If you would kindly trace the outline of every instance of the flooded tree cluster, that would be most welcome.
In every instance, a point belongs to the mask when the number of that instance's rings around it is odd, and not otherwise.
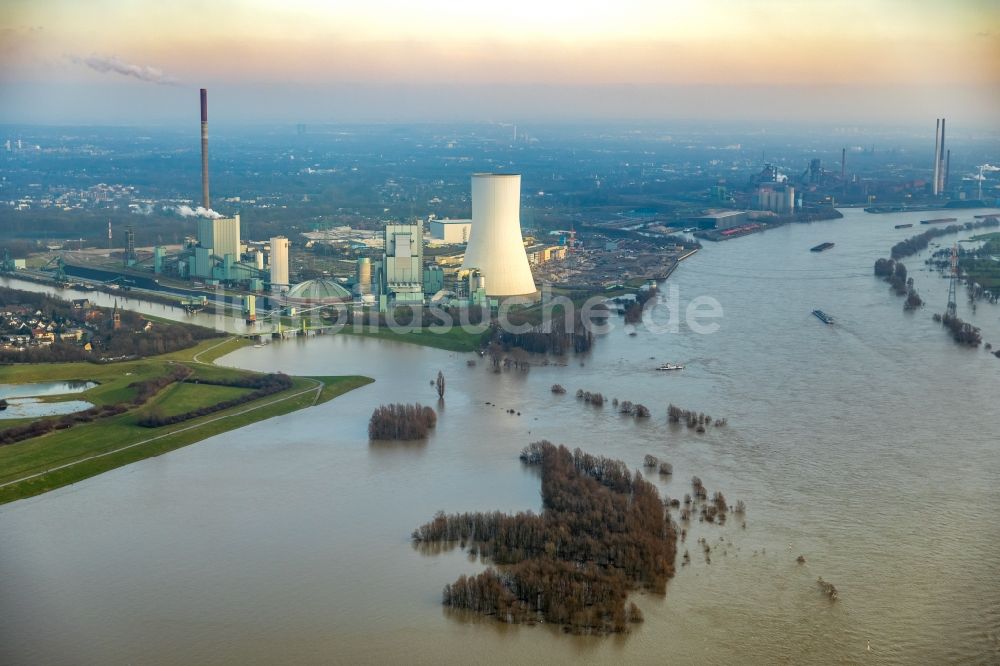
[[[721,418],[713,420],[711,416],[707,414],[679,408],[671,403],[668,406],[668,422],[673,423],[683,423],[690,429],[696,429],[697,432],[704,433],[709,426],[721,427],[727,425],[727,418]]]
[[[678,499],[667,500],[670,507],[680,507],[680,539],[682,543],[686,541],[692,520],[697,516],[699,522],[722,526],[726,524],[727,516],[731,514],[741,521],[741,528],[746,528],[745,516],[746,508],[745,503],[741,500],[731,507],[721,491],[716,491],[709,496],[709,491],[698,476],[693,476],[691,493],[684,494],[683,507]],[[706,564],[711,564],[712,547],[706,538],[700,538],[696,541],[701,547]],[[690,565],[691,561],[690,551],[685,550],[682,559],[682,566]],[[645,458],[656,460],[652,455]],[[724,548],[723,555],[727,554]]]
[[[891,259],[881,258],[874,263],[874,274],[888,281],[898,295],[905,296],[904,310],[914,310],[923,306],[924,302],[915,289],[912,277],[908,278],[905,266],[897,260],[925,250],[933,239],[942,236],[982,228],[990,228],[1000,226],[1000,221],[993,217],[974,222],[932,229],[899,242],[890,249]],[[933,314],[934,321],[942,323],[950,332],[954,340],[960,344],[971,346],[979,346],[982,342],[980,329],[947,312],[943,315]],[[940,249],[925,262],[942,270],[951,269],[951,250]],[[985,298],[991,302],[997,302],[995,295],[967,279],[973,312],[978,298]],[[968,255],[966,251],[959,251],[959,256]]]
[[[626,324],[635,324],[641,322],[644,309],[647,302],[658,294],[658,290],[654,287],[652,288],[640,290],[635,293],[635,298],[626,308],[624,314],[624,320]]]
[[[633,403],[627,400],[620,402],[619,404],[616,398],[613,403],[618,409],[619,413],[624,415],[631,416],[638,418],[648,418],[650,415],[650,410],[645,406],[639,403]]]
[[[371,417],[368,428],[370,440],[411,440],[422,439],[428,436],[430,430],[436,426],[437,414],[431,407],[424,406],[417,403],[411,404],[396,403],[387,405],[382,405],[375,409]]]
[[[727,425],[727,420],[723,418],[713,420],[710,415],[689,410],[683,410],[670,403],[667,410],[668,423],[684,423],[689,429],[694,429],[699,433],[705,433],[708,427],[713,426],[719,427]],[[637,418],[647,418],[651,417],[651,411],[647,406],[627,400],[620,401],[616,397],[610,401],[613,408],[620,414]],[[589,405],[603,407],[608,399],[601,393],[578,389],[575,394],[577,399]],[[553,394],[562,394],[567,391],[560,384],[554,384],[551,390]]]
[[[971,346],[979,346],[982,341],[980,329],[964,321],[956,315],[946,314],[942,315],[934,314],[934,320],[942,323],[950,332],[954,340],[960,344]]]
[[[821,577],[817,578],[817,584],[825,595],[832,601],[838,600],[839,594],[835,586]]]
[[[892,259],[896,260],[914,255],[927,248],[931,240],[945,235],[958,233],[964,230],[969,231],[982,228],[988,228],[1000,226],[1000,222],[995,218],[987,218],[980,221],[961,224],[955,224],[944,227],[933,228],[915,236],[906,239],[897,243],[891,248],[890,255]]]
[[[913,310],[921,307],[924,303],[915,288],[913,278],[908,276],[906,267],[903,263],[890,259],[881,258],[875,262],[874,271],[875,275],[881,277],[888,282],[898,296],[907,296],[904,305],[904,310]]]
[[[577,399],[582,400],[584,403],[599,407],[603,406],[606,400],[604,395],[599,392],[595,392],[585,391],[579,388],[576,393]]]
[[[673,474],[673,468],[671,464],[665,461],[661,461],[655,456],[648,454],[644,456],[643,466],[648,469],[653,470],[657,470],[660,475],[669,476]]]
[[[561,317],[554,317],[552,322],[533,326],[526,332],[512,332],[498,325],[492,327],[492,342],[499,345],[503,350],[520,349],[530,353],[553,354],[559,356],[571,353],[582,353],[590,350],[593,345],[594,338],[589,326],[585,324],[577,312],[570,325]]]
[[[662,594],[674,572],[677,532],[655,486],[618,460],[600,457],[542,441],[526,447],[520,456],[524,464],[541,467],[543,510],[540,516],[529,512],[513,515],[498,513],[439,514],[413,532],[412,537],[420,547],[457,542],[496,565],[475,576],[463,576],[443,589],[443,604],[492,616],[505,623],[547,622],[562,625],[567,632],[604,634],[627,632],[630,624],[643,619],[635,604],[626,604],[628,592],[640,588]]]

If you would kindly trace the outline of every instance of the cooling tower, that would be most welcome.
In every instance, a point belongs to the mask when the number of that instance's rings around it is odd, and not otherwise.
[[[533,294],[536,290],[522,240],[519,212],[520,206],[520,174],[493,174],[481,173],[472,175],[472,221],[469,239],[462,267],[471,269],[477,267],[485,278],[487,296],[497,297]]]

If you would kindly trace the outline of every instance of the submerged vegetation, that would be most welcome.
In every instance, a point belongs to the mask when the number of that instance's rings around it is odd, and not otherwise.
[[[832,601],[838,600],[839,594],[835,586],[821,577],[817,578],[817,584],[825,595]],[[803,562],[804,558],[802,558]]]
[[[668,423],[679,423],[683,422],[689,429],[695,429],[700,433],[704,433],[708,427],[713,425],[719,427],[727,425],[727,419],[723,418],[717,419],[713,421],[710,415],[680,408],[672,404],[668,404]]]
[[[977,222],[949,225],[945,227],[932,228],[922,233],[899,242],[892,247],[890,252],[892,260],[898,260],[918,253],[928,247],[930,241],[935,238],[950,234],[958,233],[964,230],[970,230],[982,228],[997,227],[1000,223],[996,218],[987,218]]]
[[[593,345],[594,337],[589,327],[584,324],[580,313],[576,313],[571,322],[567,323],[562,317],[556,316],[551,323],[533,325],[528,331],[516,333],[509,331],[498,325],[492,326],[492,341],[500,346],[505,351],[521,349],[527,352],[543,354],[564,355],[571,353],[582,353],[590,350]],[[512,317],[512,323],[525,323],[513,320],[517,317]]]
[[[930,241],[941,236],[982,228],[990,228],[1000,226],[996,217],[989,217],[976,222],[931,229],[893,245],[890,252],[891,258],[879,258],[874,265],[874,274],[888,282],[897,295],[906,297],[903,310],[912,311],[924,306],[924,302],[915,288],[913,278],[908,276],[906,267],[898,260],[916,254],[928,248]],[[969,288],[969,297],[974,312],[976,298],[984,298],[991,302],[997,302],[997,297],[988,287],[995,286],[993,278],[1000,273],[996,268],[996,263],[992,258],[1000,244],[991,244],[997,235],[987,234],[972,239],[986,239],[982,248],[973,251],[963,250],[958,251],[960,273],[966,272],[965,278]],[[979,329],[952,315],[934,315],[934,320],[941,322],[950,330],[954,339],[961,344],[977,346],[981,343]],[[950,269],[952,250],[942,249],[934,253],[925,263],[942,270]],[[977,270],[975,277],[969,275],[966,271],[973,268]]]
[[[944,315],[935,315],[934,320],[939,321],[948,329],[955,341],[961,344],[971,346],[979,346],[982,341],[980,329],[964,321],[956,315],[947,313]]]
[[[660,475],[668,476],[673,474],[673,468],[671,464],[667,462],[661,461],[655,456],[648,454],[644,456],[643,466],[648,469],[657,470]]]
[[[398,403],[387,405],[382,405],[375,409],[370,420],[368,430],[370,440],[413,440],[425,438],[436,425],[437,415],[433,409],[419,404],[407,404]]]
[[[673,576],[676,553],[676,530],[655,487],[620,461],[591,455],[544,441],[527,446],[520,455],[524,464],[541,467],[543,514],[528,512],[511,515],[498,512],[439,515],[413,532],[412,539],[421,546],[456,542],[495,564],[476,576],[463,576],[443,589],[444,605],[490,615],[506,623],[551,622],[577,633],[618,633],[628,631],[629,624],[643,621],[636,604],[626,604],[628,592],[641,588],[663,595],[668,579]]]
[[[635,298],[627,307],[624,314],[624,320],[626,324],[636,324],[640,322],[647,302],[659,294],[654,284],[653,288],[641,289],[635,293]]]
[[[579,388],[576,393],[576,397],[584,402],[584,403],[599,407],[603,406],[606,400],[604,395],[598,392],[585,391]]]

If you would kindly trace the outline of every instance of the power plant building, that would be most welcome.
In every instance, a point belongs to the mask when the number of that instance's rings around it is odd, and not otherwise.
[[[449,244],[464,244],[468,243],[471,230],[472,221],[469,219],[431,219],[429,222],[429,229],[431,238]]]
[[[289,240],[285,237],[281,236],[271,237],[270,244],[270,280],[272,292],[284,291],[288,290],[289,284]]]
[[[332,305],[338,303],[351,301],[352,297],[350,292],[335,281],[328,278],[320,278],[299,283],[286,292],[281,300],[286,305],[293,305],[301,307],[311,305]]]
[[[477,269],[485,281],[485,293],[492,297],[500,297],[535,294],[536,289],[522,239],[520,220],[520,186],[521,178],[519,174],[477,173],[471,177],[472,203],[472,225],[462,269]]]
[[[222,259],[227,255],[232,255],[237,262],[241,255],[240,218],[238,214],[231,218],[199,218],[197,227],[199,246],[210,249],[212,254]]]
[[[423,303],[423,226],[421,221],[410,224],[387,224],[384,231],[384,253],[382,265],[382,296],[390,296],[398,303]]]

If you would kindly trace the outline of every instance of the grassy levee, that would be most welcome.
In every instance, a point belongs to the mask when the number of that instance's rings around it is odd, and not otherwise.
[[[483,346],[483,335],[479,333],[468,332],[457,326],[446,328],[422,328],[409,331],[396,331],[384,326],[375,329],[347,326],[338,333],[425,346],[449,351],[462,352],[476,352]]]
[[[322,403],[374,380],[359,376],[296,377],[289,389],[234,407],[169,426],[148,428],[138,425],[138,420],[152,409],[170,415],[210,405],[247,393],[247,389],[193,383],[173,384],[162,390],[144,405],[119,415],[85,423],[13,444],[0,447],[0,504],[39,494],[151,456],[155,456],[252,423]],[[0,383],[19,383],[73,379],[98,381],[99,385],[85,392],[69,395],[65,399],[82,399],[98,405],[131,401],[135,393],[129,383],[163,376],[177,363],[191,368],[195,379],[234,379],[258,373],[207,364],[212,360],[248,343],[238,339],[211,339],[187,350],[140,360],[106,365],[79,363],[47,364],[0,367]],[[1,430],[15,422],[0,423]]]
[[[310,376],[305,378],[322,382],[324,386],[315,404],[322,404],[350,391],[374,382],[374,379],[364,376]]]

